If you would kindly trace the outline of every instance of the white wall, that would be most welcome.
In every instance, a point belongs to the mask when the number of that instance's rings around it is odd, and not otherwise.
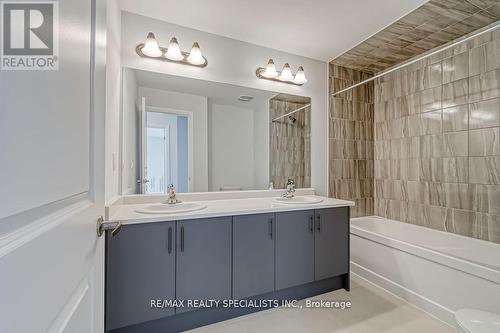
[[[270,162],[269,153],[270,137],[269,100],[261,103],[254,108],[254,124],[253,128],[254,132],[254,174],[255,172],[254,185],[255,189],[268,189],[270,172],[269,168]]]
[[[121,61],[120,57],[121,41],[121,12],[117,0],[108,0],[106,13],[107,17],[106,50],[106,105],[105,128],[105,200],[107,201],[119,195],[119,179],[120,175],[119,171],[120,159],[120,124],[121,92]]]
[[[203,192],[208,191],[208,145],[207,140],[208,134],[207,121],[207,97],[180,93],[157,89],[143,87],[139,87],[138,98],[146,97],[146,106],[160,107],[193,112],[193,151],[194,155],[193,160],[193,191],[198,192]]]
[[[134,14],[123,12],[122,17],[122,65],[133,68],[187,77],[237,85],[253,88],[305,96],[312,98],[311,127],[311,178],[312,186],[321,194],[327,194],[328,147],[327,142],[328,119],[327,86],[328,68],[327,63],[224,37],[207,33]],[[135,52],[136,45],[143,42],[149,30],[155,32],[160,44],[167,45],[171,36],[176,36],[183,50],[189,50],[194,41],[198,41],[208,61],[208,67],[200,68],[159,61],[151,59],[140,58]],[[278,67],[289,61],[294,71],[300,65],[304,66],[309,81],[302,87],[258,79],[255,75],[255,69],[266,64],[268,58],[273,58]]]
[[[137,80],[135,75],[135,71],[128,68],[124,68],[122,73],[123,79],[123,85],[122,89],[123,93],[122,110],[122,129],[123,133],[122,138],[122,181],[121,186],[122,190],[122,194],[135,194],[138,188],[137,181],[139,178],[139,169],[140,165],[139,154],[139,133],[138,129],[139,119],[138,98],[137,100],[138,89]]]
[[[239,186],[246,190],[250,190],[255,189],[254,156],[254,110],[229,105],[209,104],[209,191],[219,191],[222,186]]]

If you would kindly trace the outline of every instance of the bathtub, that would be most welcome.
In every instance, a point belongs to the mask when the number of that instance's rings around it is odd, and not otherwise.
[[[500,314],[500,245],[480,240],[378,217],[351,218],[351,272],[387,290],[440,319],[455,327],[454,312],[462,308],[476,308]]]

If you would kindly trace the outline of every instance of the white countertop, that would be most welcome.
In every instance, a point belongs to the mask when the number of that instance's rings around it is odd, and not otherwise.
[[[285,204],[274,202],[275,197],[228,198],[213,200],[191,200],[207,207],[201,210],[182,213],[160,214],[147,214],[135,212],[136,210],[151,205],[151,202],[147,203],[141,203],[117,204],[113,205],[113,214],[110,216],[110,220],[119,221],[124,225],[131,224],[181,220],[201,218],[255,214],[289,211],[307,210],[338,207],[354,206],[355,202],[312,195],[307,196],[324,199],[322,202],[313,204]]]

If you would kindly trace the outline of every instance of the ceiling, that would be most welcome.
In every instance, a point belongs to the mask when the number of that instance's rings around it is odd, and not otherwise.
[[[451,41],[490,24],[500,19],[500,0],[432,0],[412,12],[332,61],[332,63],[369,73],[378,72]]]
[[[259,0],[218,0],[214,1],[200,0],[181,1],[165,0],[120,0],[122,9],[127,11],[215,34],[323,61],[329,61],[342,54],[426,2],[427,0]]]
[[[175,92],[208,97],[211,103],[225,105],[230,105],[245,108],[255,108],[262,107],[263,103],[266,103],[274,96],[278,94],[274,92],[262,90],[227,84],[189,78],[159,73],[140,70],[134,70],[136,77],[138,86],[149,88],[165,90]],[[254,97],[251,101],[247,102],[238,101],[238,97],[243,95]]]

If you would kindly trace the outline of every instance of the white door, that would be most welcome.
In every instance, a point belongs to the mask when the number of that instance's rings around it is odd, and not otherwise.
[[[189,192],[193,191],[194,150],[193,147],[194,142],[193,135],[193,121],[194,115],[192,111],[180,110],[160,107],[148,106],[146,111],[156,114],[165,114],[170,116],[174,115],[177,119],[176,123],[179,124],[180,119],[187,120],[187,128],[181,125],[182,131],[179,137],[179,125],[174,126],[175,130],[172,140],[171,141],[171,148],[170,169],[171,167],[170,176],[171,180],[165,184],[174,183],[178,192]]]
[[[103,271],[104,239],[96,237],[96,216],[104,214],[104,129],[105,85],[105,0],[59,0],[59,71],[0,71],[0,332],[17,333],[51,332],[92,333],[103,332],[104,318]]]
[[[147,128],[146,144],[145,144],[147,153],[145,167],[146,165],[146,177],[148,180],[145,191],[146,194],[161,194],[166,192],[166,184],[171,183],[170,166],[170,134],[168,128],[154,127],[148,127]]]

